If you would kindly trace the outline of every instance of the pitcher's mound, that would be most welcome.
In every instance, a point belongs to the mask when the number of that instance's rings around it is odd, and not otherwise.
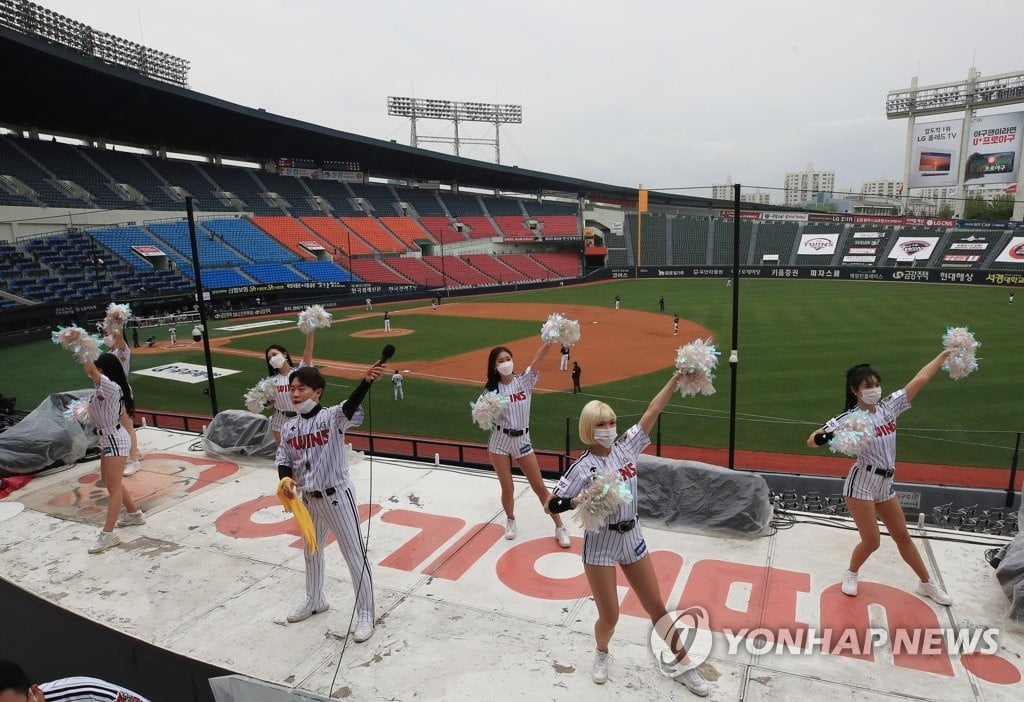
[[[413,330],[401,328],[392,328],[390,332],[386,332],[382,329],[365,330],[353,333],[351,336],[358,338],[375,338],[392,337],[408,335],[413,333]]]

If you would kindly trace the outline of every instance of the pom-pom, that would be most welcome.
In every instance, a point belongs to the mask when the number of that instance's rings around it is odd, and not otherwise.
[[[491,391],[484,391],[475,402],[470,403],[472,420],[483,430],[490,431],[497,425],[498,420],[509,401],[507,396]]]
[[[955,381],[963,378],[979,368],[975,354],[977,349],[981,344],[977,342],[972,333],[965,327],[949,327],[942,339],[944,348],[950,352],[941,368],[947,371],[951,379]]]
[[[277,390],[276,386],[271,378],[265,378],[247,391],[244,396],[245,407],[250,411],[256,413],[260,413],[273,404],[277,395]]]
[[[121,333],[125,325],[132,315],[131,309],[129,304],[120,304],[110,303],[107,308],[102,330],[108,333]]]
[[[844,418],[840,426],[835,429],[833,438],[828,442],[829,447],[832,452],[856,457],[873,439],[875,434],[874,422],[871,413],[865,410],[857,408],[850,411]]]
[[[83,329],[74,324],[69,327],[58,327],[58,331],[52,332],[51,336],[53,343],[58,344],[66,350],[70,351],[78,362],[83,363],[96,360],[100,354],[99,348],[101,341],[98,336],[90,335]]]
[[[568,319],[558,312],[550,315],[548,319],[541,327],[541,338],[544,343],[558,343],[564,346],[571,346],[579,342],[581,334],[578,321]]]
[[[627,482],[623,481],[617,472],[598,472],[590,484],[583,492],[574,516],[575,521],[583,528],[587,530],[596,530],[601,528],[605,523],[619,508],[622,504],[632,502],[633,496]]]
[[[70,403],[63,413],[66,419],[77,422],[81,424],[91,424],[91,419],[89,412],[89,398],[77,399]]]
[[[332,315],[325,310],[322,305],[311,305],[298,314],[298,326],[301,332],[305,334],[309,334],[316,329],[326,328],[330,326]]]
[[[720,353],[711,342],[710,338],[706,340],[698,339],[678,348],[674,367],[683,373],[677,387],[683,397],[700,394],[711,395],[716,392],[712,382],[714,380],[713,369],[717,366]]]

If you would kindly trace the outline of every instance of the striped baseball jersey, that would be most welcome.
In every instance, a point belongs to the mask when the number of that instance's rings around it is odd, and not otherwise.
[[[116,357],[120,362],[124,370],[126,378],[127,378],[130,372],[130,365],[132,353],[130,347],[127,343],[124,343],[111,349],[110,353]]]
[[[121,387],[102,374],[99,380],[95,385],[95,393],[89,403],[89,410],[90,419],[97,429],[108,429],[120,425],[123,400]]]
[[[499,394],[508,397],[509,402],[504,408],[498,420],[498,426],[508,429],[517,430],[523,430],[529,427],[530,410],[532,395],[532,390],[539,378],[539,374],[530,365],[521,375],[513,376],[511,381],[507,384],[499,382],[497,388]]]
[[[896,433],[896,418],[912,406],[903,388],[882,399],[877,403],[875,412],[871,413],[875,429],[875,437],[860,451],[855,465],[864,466],[873,466],[877,468],[890,469],[895,467]],[[849,412],[849,410],[827,421],[823,426],[824,432],[831,432],[842,426],[843,421]]]
[[[149,702],[148,699],[120,685],[112,684],[96,678],[79,676],[75,676],[38,684],[47,702]]]
[[[348,470],[344,434],[346,428],[359,426],[365,417],[361,407],[357,408],[351,420],[343,413],[343,403],[330,407],[321,407],[319,411],[309,416],[300,415],[286,422],[281,431],[281,438],[276,457],[277,465],[291,467],[295,481],[304,489],[323,491],[329,488],[353,487]]]
[[[585,489],[597,472],[617,472],[622,480],[626,482],[634,499],[620,505],[617,511],[605,523],[618,523],[636,518],[637,462],[639,455],[652,442],[640,425],[636,424],[631,427],[613,443],[609,456],[601,457],[588,450],[572,464],[553,490],[554,495],[561,498],[572,499]]]
[[[278,411],[294,411],[294,407],[290,396],[289,379],[291,373],[298,368],[304,367],[308,364],[301,362],[286,374],[276,373],[272,376],[277,392],[275,397],[274,408]]]

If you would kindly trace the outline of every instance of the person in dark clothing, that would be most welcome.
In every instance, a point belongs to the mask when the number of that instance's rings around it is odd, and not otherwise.
[[[581,372],[581,368],[578,363],[574,360],[571,375],[573,386],[573,394],[581,393],[582,392],[580,384]]]

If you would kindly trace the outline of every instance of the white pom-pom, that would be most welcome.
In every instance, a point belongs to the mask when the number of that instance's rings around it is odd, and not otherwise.
[[[498,420],[509,401],[507,396],[491,391],[484,391],[477,400],[470,404],[472,420],[483,430],[490,431],[497,425]]]
[[[550,315],[546,322],[541,326],[541,338],[544,343],[558,343],[564,346],[571,346],[579,342],[581,334],[578,321],[568,319],[558,312]]]
[[[112,303],[107,306],[102,330],[111,333],[120,333],[123,329],[128,320],[133,316],[129,304],[118,304]]]
[[[622,504],[632,502],[633,496],[627,482],[623,481],[617,472],[605,472],[599,471],[585,490],[581,493],[574,519],[583,528],[589,530],[597,530],[604,526],[605,522],[617,511]]]
[[[66,350],[70,351],[78,362],[83,363],[96,360],[100,354],[99,348],[102,342],[98,336],[90,335],[83,329],[75,325],[68,327],[58,327],[58,331],[52,332],[51,336],[53,343],[58,344]]]
[[[330,327],[332,315],[328,312],[320,305],[311,305],[298,314],[298,327],[303,334],[308,334],[317,329]]]
[[[978,369],[976,350],[981,344],[977,342],[972,333],[965,327],[949,327],[942,339],[944,348],[948,350],[949,354],[941,368],[947,371],[951,379],[955,381],[963,378]]]
[[[714,379],[713,370],[717,366],[719,353],[709,338],[705,340],[698,339],[678,348],[674,367],[683,373],[677,387],[683,397],[699,394],[710,395],[716,393],[712,382]]]
[[[63,413],[66,419],[83,424],[91,424],[91,419],[89,412],[90,397],[84,399],[77,399],[70,403]]]
[[[833,433],[833,438],[828,441],[829,448],[833,452],[855,457],[874,439],[875,429],[871,413],[865,410],[857,408],[850,411],[843,420],[841,424]]]
[[[277,390],[276,386],[271,378],[265,378],[247,391],[244,396],[245,407],[250,411],[256,413],[260,413],[275,402],[277,394]]]

